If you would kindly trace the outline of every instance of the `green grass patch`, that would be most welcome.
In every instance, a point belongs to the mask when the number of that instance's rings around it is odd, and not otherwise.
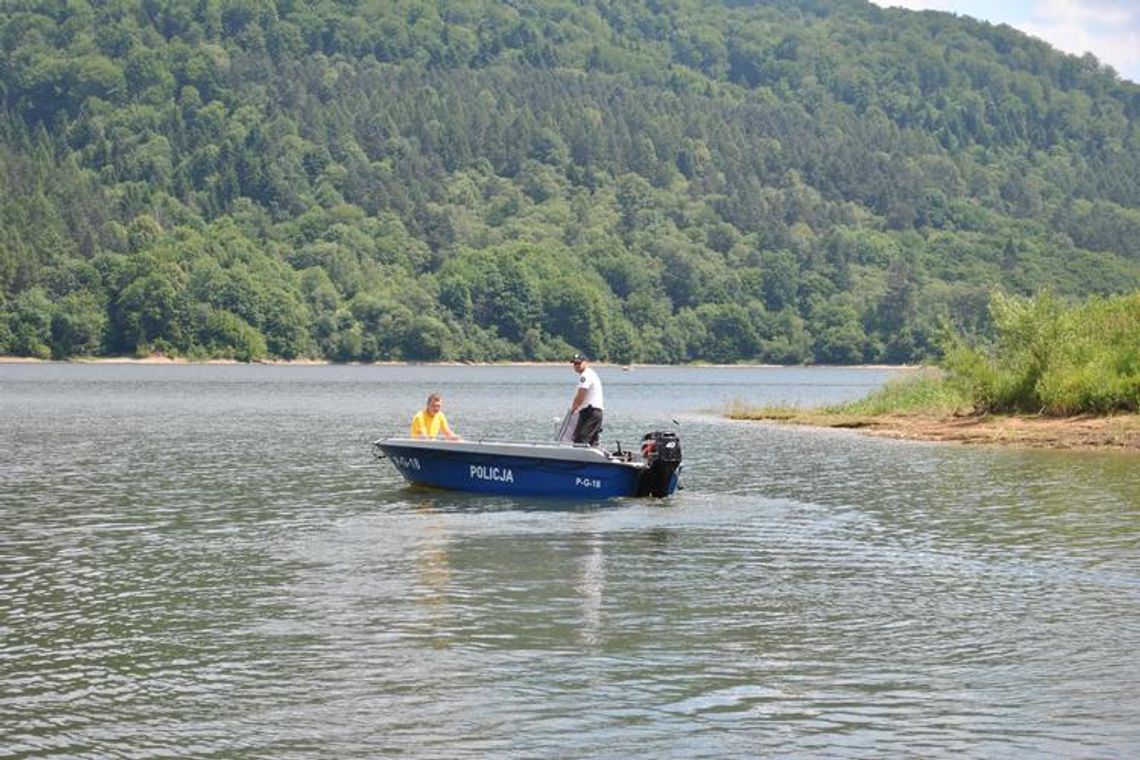
[[[864,398],[838,405],[815,408],[782,405],[752,406],[736,399],[727,406],[726,415],[732,419],[777,421],[824,425],[834,427],[856,427],[864,424],[862,418],[893,414],[944,416],[971,412],[972,408],[969,397],[958,387],[949,382],[944,373],[936,368],[928,367],[891,380],[878,390]]]
[[[944,416],[971,412],[973,408],[972,400],[960,387],[954,384],[940,371],[935,368],[925,368],[888,381],[883,387],[864,398],[839,405],[826,407],[822,411],[832,414],[869,416],[892,414],[916,414]]]

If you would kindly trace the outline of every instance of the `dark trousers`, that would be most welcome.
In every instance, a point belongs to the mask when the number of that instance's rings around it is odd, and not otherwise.
[[[587,443],[591,446],[597,446],[600,432],[602,431],[603,410],[590,406],[579,409],[578,418],[572,439],[574,443]]]

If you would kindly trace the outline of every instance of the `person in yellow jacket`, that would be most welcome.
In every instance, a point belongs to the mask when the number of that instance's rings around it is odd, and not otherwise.
[[[416,413],[411,422],[410,435],[414,438],[436,438],[441,435],[448,440],[461,440],[459,436],[452,431],[442,410],[442,399],[440,393],[430,393],[424,409]]]

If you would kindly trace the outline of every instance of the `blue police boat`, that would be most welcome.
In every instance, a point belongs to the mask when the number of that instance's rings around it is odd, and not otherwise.
[[[677,489],[681,460],[680,440],[675,432],[655,431],[644,436],[639,454],[619,449],[612,452],[580,444],[479,441],[454,441],[401,437],[383,438],[372,443],[376,458],[389,460],[409,483],[446,489],[510,495],[600,499],[636,496],[666,497]]]

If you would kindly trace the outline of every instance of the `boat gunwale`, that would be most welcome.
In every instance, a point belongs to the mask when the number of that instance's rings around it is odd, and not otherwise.
[[[443,439],[422,439],[403,437],[387,437],[373,441],[373,446],[382,449],[387,446],[420,451],[430,454],[513,457],[534,460],[549,460],[602,465],[617,465],[644,469],[645,463],[616,457],[610,452],[585,445],[554,442],[521,442],[477,439],[454,441]]]

